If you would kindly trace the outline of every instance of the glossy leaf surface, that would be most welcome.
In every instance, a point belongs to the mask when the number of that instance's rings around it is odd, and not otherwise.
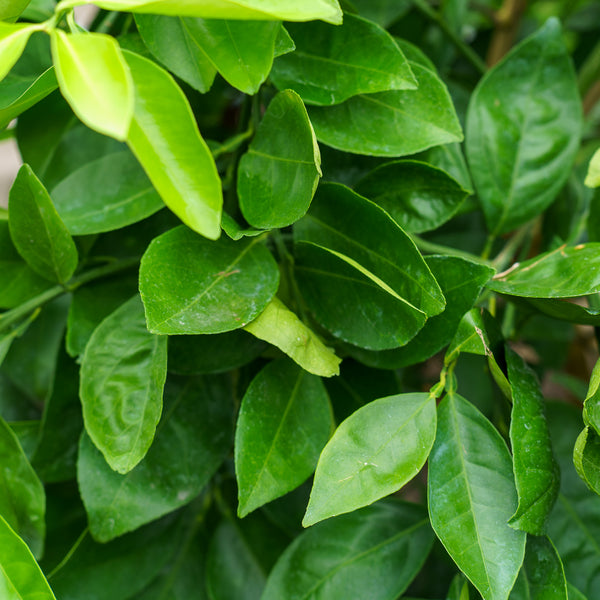
[[[394,502],[384,502],[319,524],[297,537],[280,558],[269,576],[262,600],[316,600],[322,598],[369,598],[373,600],[387,600],[398,597],[407,587],[420,568],[431,548],[433,536],[423,509],[417,505]]]
[[[506,354],[508,377],[512,391],[513,406],[511,416],[510,437],[513,454],[513,467],[519,502],[517,510],[508,523],[513,527],[537,536],[543,534],[548,516],[557,498],[559,487],[559,470],[553,455],[551,442],[544,410],[544,401],[537,378],[521,357],[507,347]]]
[[[278,298],[274,297],[261,314],[244,328],[253,335],[278,347],[305,370],[311,373],[325,377],[329,377],[339,374],[339,365],[341,361],[330,348],[324,345],[315,333],[310,329],[291,311],[278,299]]]
[[[523,562],[526,537],[524,532],[514,530],[506,523],[516,509],[517,500],[510,456],[504,441],[488,420],[471,404],[455,394],[446,397],[439,407],[437,436],[429,461],[428,500],[432,526],[452,558],[477,588],[485,600],[507,599]]]
[[[71,278],[78,264],[78,253],[74,242],[67,228],[57,212],[47,191],[28,165],[22,165],[9,194],[9,226],[11,236],[17,250],[35,272],[47,279],[60,283],[65,283]]]
[[[288,226],[304,216],[309,207],[319,181],[321,157],[314,133],[302,100],[295,92],[288,90],[278,94],[270,103],[246,154],[241,158],[238,169],[237,189],[242,213],[250,225],[261,228],[278,228]]]
[[[279,280],[279,272],[270,252],[261,244],[258,237],[234,242],[223,237],[217,243],[208,241],[183,226],[173,229],[153,240],[143,257],[140,270],[140,291],[144,302],[149,330],[155,333],[168,334],[198,334],[219,333],[244,327],[264,310],[275,294]]]
[[[487,285],[488,288],[504,294],[529,298],[567,298],[591,294],[600,291],[600,271],[597,266],[600,262],[600,243],[589,243],[570,247],[564,245],[522,263],[516,263],[508,270],[496,275]]]
[[[573,456],[573,462],[579,476],[588,486],[594,492],[600,495],[600,438],[593,428],[586,426],[577,439],[574,447]]]
[[[599,436],[600,434],[600,360],[597,360],[591,375],[587,392],[584,403],[583,414],[583,419],[585,424],[592,427]]]
[[[31,25],[25,24],[11,24],[1,21],[0,22],[0,80],[4,79],[7,74],[15,64],[23,52],[29,38],[34,30]]]
[[[363,507],[399,490],[402,486],[416,476],[426,461],[434,442],[436,429],[436,412],[435,397],[424,393],[413,393],[392,396],[376,400],[356,411],[339,426],[320,456],[309,503],[302,525],[306,527],[324,519]]]
[[[434,146],[463,140],[462,131],[446,87],[435,73],[413,62],[408,61],[418,84],[417,90],[391,91],[356,96],[339,105],[328,107],[310,107],[309,115],[319,141],[334,148],[357,154],[394,157],[409,155]]]
[[[5,600],[55,600],[55,597],[46,580],[29,549],[1,515],[0,516],[0,589]]]
[[[101,323],[91,336],[82,359],[80,393],[86,430],[95,444],[101,451],[111,468],[123,474],[131,470],[145,455],[152,442],[162,409],[162,398],[167,366],[167,338],[149,333],[146,328],[143,309],[139,296],[135,296],[112,313]]]
[[[307,104],[320,105],[338,104],[353,96],[391,90],[416,89],[417,83],[403,54],[390,35],[375,23],[347,13],[342,26],[338,26],[315,22],[309,24],[287,25],[296,46],[296,51],[279,58],[274,64],[271,78],[279,90],[290,88],[297,92]]]
[[[243,398],[237,423],[235,446],[235,462],[238,485],[238,516],[243,517],[257,508],[296,488],[313,473],[319,456],[329,437],[333,426],[333,417],[326,390],[319,378],[306,372],[291,361],[284,359],[269,363],[253,380]]]
[[[564,184],[578,147],[582,123],[581,105],[572,64],[557,20],[551,19],[538,31],[515,48],[482,79],[471,98],[467,117],[466,150],[474,183],[483,207],[489,229],[495,233],[503,233],[512,230],[534,217],[548,207]]]
[[[135,89],[135,107],[127,142],[166,205],[190,228],[211,239],[219,238],[222,206],[221,184],[213,158],[200,134],[191,109],[184,94],[169,74],[153,62],[131,52],[126,52],[125,57],[131,71]]]
[[[119,140],[126,140],[134,112],[134,89],[131,76],[116,40],[110,36],[96,33],[84,34],[68,34],[58,29],[54,29],[51,34],[51,46],[54,65],[61,92],[82,122],[94,130]]]
[[[358,194],[368,198],[383,208],[407,232],[418,233],[435,229],[448,220],[455,214],[468,194],[460,185],[445,172],[425,163],[414,161],[400,161],[385,164],[371,172],[354,187]]]
[[[190,502],[198,495],[220,465],[229,449],[231,441],[232,417],[230,394],[226,381],[222,378],[209,378],[177,382],[167,387],[164,413],[157,429],[156,439],[144,459],[127,474],[116,473],[109,468],[102,456],[87,436],[83,436],[80,443],[78,463],[78,480],[92,535],[100,542],[105,542],[143,525]]]

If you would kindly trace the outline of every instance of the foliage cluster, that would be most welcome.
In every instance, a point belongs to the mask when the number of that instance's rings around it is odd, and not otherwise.
[[[0,590],[3,600],[373,600],[418,599],[559,600],[600,597],[600,367],[594,368],[600,322],[600,166],[600,42],[600,2],[589,0],[504,1],[346,0],[118,0],[102,0],[89,32],[75,22],[73,9],[84,0],[1,0],[0,10],[0,123],[4,137],[15,137],[24,161],[0,220]]]

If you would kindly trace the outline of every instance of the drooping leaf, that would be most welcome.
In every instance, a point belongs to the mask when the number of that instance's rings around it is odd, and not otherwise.
[[[86,431],[113,470],[123,474],[134,468],[146,454],[153,440],[162,409],[162,399],[167,367],[167,337],[150,334],[146,328],[143,308],[140,298],[136,295],[103,320],[91,336],[82,359],[80,393]]]
[[[516,47],[482,79],[471,98],[468,110],[466,132],[466,151],[474,183],[481,201],[489,230],[499,234],[512,230],[545,210],[554,199],[565,182],[578,147],[582,124],[581,105],[574,71],[558,20],[550,18],[543,27]]]
[[[586,426],[577,439],[574,447],[573,456],[573,461],[578,474],[592,491],[600,495],[600,438],[593,428]]]
[[[196,0],[179,0],[175,3],[171,0],[100,0],[95,4],[103,9],[129,12],[188,16],[215,19],[230,19],[259,20],[270,19],[296,21],[304,21],[316,19],[321,19],[336,24],[342,23],[342,13],[337,0],[305,0],[300,4],[293,0],[213,0],[209,3]],[[62,0],[58,5],[57,10],[69,8],[87,3],[87,0]]]
[[[480,592],[485,600],[507,600],[522,563],[525,549],[526,533],[511,528],[507,522],[516,509],[517,499],[510,456],[505,443],[495,428],[473,405],[459,395],[449,394],[439,406],[437,437],[429,460],[428,496],[429,512],[433,528],[452,558]]]
[[[551,251],[539,255],[522,263],[516,263],[508,270],[498,274],[486,285],[490,289],[511,296],[531,298],[568,298],[591,294],[600,291],[600,271],[597,267],[600,263],[600,243],[589,243],[570,247],[563,245]]]
[[[319,141],[338,150],[364,155],[398,157],[416,153],[433,146],[460,141],[464,138],[453,105],[445,85],[435,73],[409,60],[410,67],[418,83],[417,90],[391,91],[355,96],[341,104],[329,107],[309,107],[309,115]]]
[[[28,547],[0,514],[0,587],[3,591],[4,600],[56,600],[54,595]]]
[[[29,547],[32,553],[38,558],[43,552],[45,533],[45,495],[43,486],[25,454],[16,436],[5,421],[0,417],[0,498],[0,515],[7,523],[23,540]],[[4,562],[0,558],[0,566]]]
[[[333,427],[332,413],[327,393],[320,379],[308,373],[289,360],[283,359],[268,364],[253,380],[243,398],[237,423],[235,446],[235,461],[238,486],[238,516],[243,517],[257,508],[294,489],[312,474],[320,453],[327,441]]]
[[[584,184],[589,187],[594,188],[600,186],[600,150],[597,150],[592,157],[589,166],[588,172],[585,179]]]
[[[158,237],[151,243],[142,260],[140,270],[140,291],[144,302],[149,330],[155,333],[168,334],[200,334],[219,333],[244,327],[264,310],[275,294],[279,280],[279,273],[274,259],[257,237],[236,242],[223,238],[216,242],[207,241],[182,225]]]
[[[230,448],[232,433],[232,410],[229,390],[226,379],[213,377],[205,380],[198,378],[169,385],[165,396],[165,410],[157,429],[156,439],[144,459],[132,470],[125,474],[116,473],[109,468],[102,456],[87,436],[83,436],[80,443],[77,470],[78,483],[89,520],[90,531],[96,540],[105,542],[141,526],[190,502],[198,495],[220,465]]]
[[[346,14],[342,26],[315,22],[309,24],[287,25],[296,46],[295,51],[277,59],[274,64],[271,78],[279,90],[290,88],[297,92],[307,104],[320,105],[338,104],[353,96],[392,90],[415,90],[417,83],[403,54],[389,34],[375,23],[351,14]]]
[[[406,483],[416,476],[426,461],[434,442],[436,427],[436,413],[435,396],[424,393],[411,393],[392,396],[376,400],[356,411],[339,426],[320,456],[309,503],[302,525],[307,527],[324,519],[354,510],[370,504],[381,498],[397,491]]]
[[[222,206],[221,182],[212,156],[200,133],[186,97],[168,73],[153,62],[131,52],[123,52],[132,75],[135,89],[135,107],[132,121],[127,137],[127,142],[165,203],[182,221],[192,229],[211,239],[219,238]]]
[[[329,377],[339,374],[339,365],[341,361],[330,348],[324,345],[314,332],[308,327],[275,296],[261,314],[244,328],[246,330],[258,338],[277,346],[305,370],[311,373],[325,377]]]
[[[292,224],[304,215],[309,207],[321,175],[320,165],[321,159],[316,139],[302,100],[295,92],[288,90],[278,94],[270,103],[246,154],[241,158],[238,169],[237,189],[242,213],[250,225],[261,228],[280,228]]]
[[[51,47],[56,76],[62,93],[75,113],[84,124],[98,132],[122,141],[126,139],[134,113],[134,89],[131,75],[117,42],[113,37],[99,33],[69,34],[54,28],[51,33]]]
[[[550,539],[545,536],[528,536],[524,562],[514,587],[510,595],[510,600],[570,600],[576,600],[567,594],[567,584],[561,559]]]
[[[355,186],[356,193],[368,198],[386,210],[405,231],[416,233],[435,229],[451,218],[459,208],[468,194],[460,185],[445,172],[425,163],[416,161],[399,161],[385,164],[370,173]]]
[[[282,555],[269,576],[262,600],[316,600],[320,598],[368,598],[372,600],[386,600],[400,596],[420,569],[431,548],[433,536],[424,510],[419,505],[397,502],[383,502],[316,525],[296,538]]]
[[[0,81],[4,78],[18,60],[23,52],[30,36],[37,28],[30,24],[11,24],[0,20]]]
[[[513,456],[513,467],[519,502],[517,510],[508,523],[513,527],[534,535],[540,535],[544,533],[546,521],[558,495],[560,481],[558,467],[553,455],[551,442],[544,410],[544,400],[535,374],[516,353],[507,347],[505,353],[509,380],[512,391],[513,406],[511,415],[510,434]]]
[[[12,240],[18,252],[37,274],[53,282],[64,283],[71,278],[78,264],[78,253],[74,242],[67,228],[57,212],[47,191],[29,166],[25,164],[20,169],[9,194],[9,227]]]

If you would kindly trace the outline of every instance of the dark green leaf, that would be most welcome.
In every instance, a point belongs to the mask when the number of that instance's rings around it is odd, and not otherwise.
[[[280,558],[271,573],[261,600],[305,600],[353,598],[368,598],[372,600],[387,600],[398,597],[407,587],[421,567],[432,545],[433,537],[425,512],[419,505],[396,502],[382,502],[370,507],[319,524],[297,537]]]
[[[411,0],[352,0],[352,4],[356,7],[361,15],[380,24],[385,29],[410,10],[411,6]]]
[[[198,334],[219,333],[243,327],[259,315],[271,300],[276,292],[279,280],[279,273],[273,257],[258,238],[246,239],[235,242],[223,237],[217,242],[208,241],[183,226],[174,229],[153,240],[143,257],[140,269],[140,291],[144,302],[149,331],[163,334]]]
[[[356,96],[339,105],[328,107],[311,107],[308,113],[319,141],[334,148],[358,154],[396,157],[412,154],[434,146],[463,140],[462,131],[446,87],[435,73],[413,62],[408,62],[418,82],[418,90],[392,91]]]
[[[74,235],[87,235],[118,229],[139,221],[153,214],[165,206],[134,156],[128,151],[110,154],[90,162],[73,172],[59,183],[52,191],[52,195],[56,209],[70,233]]]
[[[445,172],[425,163],[414,161],[399,161],[385,164],[371,172],[355,186],[356,192],[368,198],[386,210],[395,221],[407,232],[418,233],[435,229],[448,220],[454,215],[469,193]]]
[[[500,346],[503,342],[503,338],[498,324],[487,310],[478,308],[473,308],[462,318],[455,335],[446,353],[445,359],[445,363],[449,364],[457,358],[460,353],[467,353],[490,357]]]
[[[9,221],[10,235],[17,250],[35,272],[45,278],[63,284],[72,277],[78,262],[78,253],[74,242],[67,228],[59,216],[47,191],[28,165],[22,165],[9,193]]]
[[[240,159],[237,186],[241,212],[251,226],[263,228],[278,228],[288,226],[304,216],[309,207],[321,174],[320,166],[321,160],[319,150],[311,124],[302,101],[295,92],[288,90],[278,94],[270,103],[247,153]]]
[[[100,542],[105,542],[143,525],[192,501],[200,492],[220,465],[230,447],[232,430],[231,393],[224,378],[190,380],[167,387],[164,415],[158,426],[155,441],[143,460],[129,473],[121,475],[112,471],[87,436],[83,436],[80,443],[78,465],[78,483],[88,516],[91,534]]]
[[[305,527],[327,518],[355,510],[397,491],[417,474],[423,466],[430,452],[435,438],[436,424],[436,411],[435,396],[424,393],[394,395],[376,400],[357,410],[339,426],[319,458],[309,504],[303,522]]]
[[[439,407],[437,436],[429,461],[428,500],[432,526],[452,558],[477,588],[485,600],[506,600],[513,586],[522,563],[525,549],[526,533],[509,528],[507,522],[516,509],[517,500],[510,455],[503,439],[487,419],[471,404],[460,396],[452,394],[447,396]]]
[[[531,306],[536,310],[546,315],[560,320],[574,323],[591,325],[596,326],[600,325],[600,309],[584,306],[585,298],[578,299],[574,301],[567,299],[541,298],[526,298],[526,304]]]
[[[327,393],[320,379],[307,373],[291,361],[283,359],[269,364],[254,378],[243,398],[237,423],[235,446],[235,462],[239,493],[238,516],[243,517],[264,504],[296,488],[313,473],[320,453],[329,438],[333,425],[332,413]]]
[[[316,22],[305,24],[288,24],[288,29],[296,45],[295,51],[277,59],[274,64],[271,79],[280,90],[290,88],[297,92],[307,104],[322,105],[338,104],[353,96],[391,90],[415,90],[417,83],[403,54],[389,34],[374,22],[346,13],[343,25],[337,26]]]
[[[222,206],[221,182],[212,156],[200,133],[186,97],[168,73],[153,62],[131,52],[124,52],[125,58],[131,71],[135,88],[135,106],[133,118],[127,137],[127,142],[165,203],[184,223],[194,230],[211,239],[219,238]]]
[[[525,40],[484,76],[471,98],[467,118],[466,150],[474,182],[483,207],[489,229],[495,233],[503,233],[514,229],[532,218],[549,206],[565,182],[578,147],[582,124],[581,105],[574,71],[558,20],[550,18],[539,31]]]
[[[167,367],[167,337],[150,334],[146,328],[143,308],[140,298],[136,295],[103,320],[91,336],[82,359],[80,393],[86,431],[112,468],[120,473],[126,473],[136,466],[145,455],[152,442],[162,409],[162,399]]]
[[[16,21],[19,16],[23,11],[26,7],[30,0],[3,0],[0,4],[0,20],[3,21],[12,22]]]

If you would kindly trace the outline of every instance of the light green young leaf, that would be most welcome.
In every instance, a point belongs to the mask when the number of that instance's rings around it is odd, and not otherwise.
[[[74,242],[67,228],[57,212],[49,195],[45,188],[29,166],[25,164],[20,169],[9,194],[9,227],[12,240],[18,252],[35,272],[47,279],[60,283],[66,283],[72,276],[78,264],[78,253]]]
[[[339,374],[339,365],[341,361],[335,354],[333,350],[324,345],[315,333],[309,328],[275,296],[261,314],[244,328],[253,335],[276,346],[284,352],[305,370],[311,373],[325,377],[330,377]]]
[[[223,199],[220,179],[212,156],[200,133],[189,104],[182,91],[169,74],[155,63],[131,52],[124,52],[125,57],[131,71],[135,87],[135,109],[127,142],[165,203],[184,223],[197,232],[211,239],[217,239],[222,231],[220,225]]]
[[[584,182],[585,185],[591,188],[600,187],[600,148],[594,154],[591,159],[587,175]]]
[[[0,81],[4,78],[15,64],[23,52],[30,36],[38,27],[30,24],[9,24],[0,20]]]
[[[329,437],[333,427],[333,417],[327,393],[323,384],[319,378],[309,374],[289,360],[283,359],[269,363],[253,380],[243,398],[237,423],[235,443],[235,465],[238,484],[238,516],[243,517],[257,508],[294,489],[304,482],[313,472],[319,456]]]
[[[600,438],[593,428],[586,426],[577,439],[574,447],[573,456],[573,461],[579,477],[586,483],[591,490],[600,495]]]
[[[45,494],[43,486],[25,454],[16,436],[5,421],[0,416],[0,480],[3,484],[0,488],[0,515],[18,534],[29,547],[31,551],[36,557],[40,557],[44,549],[45,526]],[[0,558],[0,567],[4,563]]]
[[[293,21],[303,21],[319,19],[336,24],[342,23],[342,11],[337,0],[304,0],[300,3],[295,0],[212,0],[208,2],[201,0],[98,0],[95,4],[103,9],[127,12],[196,17],[216,19],[264,20],[269,19]],[[88,3],[88,0],[63,0],[57,5],[57,11]]]
[[[279,281],[279,271],[271,254],[258,238],[248,238],[235,242],[224,237],[216,242],[209,241],[183,226],[179,226],[154,239],[143,256],[140,268],[140,292],[144,303],[149,331],[154,333],[169,334],[204,334],[221,333],[243,327],[256,318],[266,307],[276,293]]]
[[[430,551],[433,541],[433,537],[425,512],[420,505],[391,501],[385,501],[364,509],[320,523],[301,534],[292,542],[281,556],[270,574],[261,600],[315,600],[353,598],[376,600],[388,600],[399,597],[417,574]]]
[[[565,183],[578,148],[582,125],[582,109],[573,67],[558,20],[550,18],[541,29],[516,47],[482,79],[471,97],[467,116],[466,135],[466,151],[473,180],[483,207],[489,230],[497,234],[505,233],[528,221],[549,206]]]
[[[510,526],[537,536],[544,534],[547,519],[558,495],[560,478],[558,467],[553,455],[551,442],[544,410],[544,400],[535,374],[518,355],[507,346],[506,355],[508,378],[511,386],[513,403],[510,426],[510,437],[513,455],[513,468],[519,501],[517,510],[509,521]]]
[[[116,310],[101,323],[91,336],[82,359],[80,391],[85,427],[91,439],[101,452],[112,469],[122,474],[131,470],[142,460],[153,441],[157,424],[161,415],[163,390],[166,377],[167,357],[167,337],[150,334],[146,328],[143,307],[139,296],[135,296]]]
[[[477,588],[485,600],[506,600],[515,582],[524,557],[526,534],[511,528],[507,522],[516,509],[517,499],[510,455],[505,443],[495,428],[474,406],[460,396],[452,394],[444,399],[438,408],[438,431],[429,462],[428,495],[429,512],[433,528],[452,558]]]
[[[595,365],[590,378],[588,389],[584,403],[583,412],[583,419],[585,424],[592,427],[596,432],[596,434],[600,435],[600,358]]]
[[[411,393],[392,396],[375,400],[356,411],[339,426],[321,454],[317,467],[313,486],[303,525],[307,527],[324,519],[361,508],[397,491],[418,473],[426,461],[434,442],[436,429],[436,404],[434,396],[424,393]]]
[[[58,29],[53,29],[51,33],[51,47],[53,60],[61,92],[81,121],[93,130],[122,141],[126,139],[134,113],[134,88],[130,72],[115,38],[103,34],[89,33],[68,34]]]
[[[28,547],[0,514],[0,586],[3,596],[3,600],[56,600],[52,591],[41,570]]]
[[[375,23],[351,14],[345,14],[343,26],[336,26],[316,22],[296,25],[288,24],[288,29],[296,45],[296,51],[279,58],[274,63],[271,78],[279,90],[290,88],[297,92],[307,104],[322,105],[338,104],[355,95],[381,92],[389,90],[414,90],[418,85],[403,54],[389,34]]]
[[[237,188],[241,211],[248,223],[258,228],[280,228],[292,224],[306,213],[316,190],[321,173],[321,157],[314,133],[303,102],[295,92],[288,90],[280,93],[271,101],[246,154],[239,161]]]

